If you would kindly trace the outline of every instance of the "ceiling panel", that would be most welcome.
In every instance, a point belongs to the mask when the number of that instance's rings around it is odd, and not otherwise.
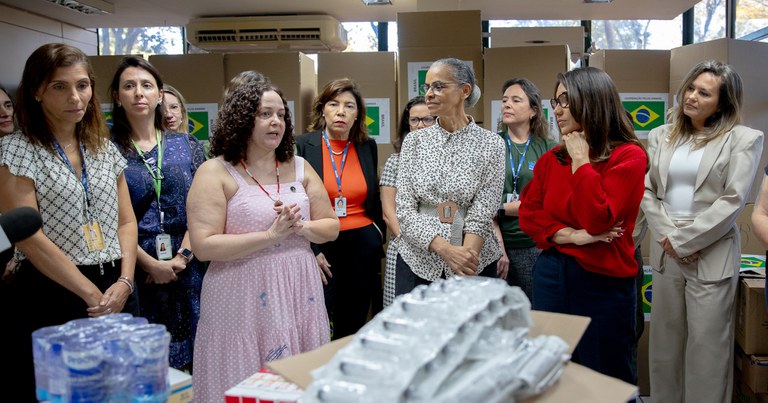
[[[328,14],[343,22],[370,21],[396,21],[397,13],[431,10],[481,10],[483,19],[662,19],[672,19],[696,4],[699,0],[618,0],[605,4],[586,4],[579,0],[392,0],[393,5],[367,6],[360,0],[113,0],[103,0],[115,4],[115,14],[88,16],[42,0],[0,0],[0,4],[6,5],[85,28],[163,26],[175,26],[184,25],[192,18],[207,16],[226,16],[284,14]]]

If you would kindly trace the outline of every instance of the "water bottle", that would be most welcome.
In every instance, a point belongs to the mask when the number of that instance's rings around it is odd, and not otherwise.
[[[102,334],[103,343],[105,351],[105,381],[107,396],[107,402],[112,403],[129,403],[131,394],[130,391],[132,379],[134,375],[132,361],[132,354],[127,341],[126,329],[116,326],[109,329]]]
[[[170,335],[162,325],[149,324],[140,326],[128,336],[128,344],[133,355],[134,366],[132,388],[132,403],[161,403],[167,401],[170,387],[168,377]]]
[[[69,384],[68,395],[69,402],[76,403],[91,403],[104,402],[107,396],[104,378],[106,364],[104,359],[105,353],[102,341],[92,334],[85,335],[81,334],[71,335],[64,340],[61,352],[62,361],[67,372]]]
[[[32,333],[34,371],[36,388],[36,396],[39,401],[45,401],[49,400],[49,373],[50,366],[47,362],[48,357],[52,354],[51,349],[51,339],[56,336],[60,336],[64,334],[63,326],[51,326],[38,329]]]
[[[46,350],[43,365],[47,366],[48,382],[48,399],[50,403],[68,403],[69,377],[62,358],[63,346],[71,335],[71,334],[63,330],[62,333],[57,333],[49,338],[50,348]]]

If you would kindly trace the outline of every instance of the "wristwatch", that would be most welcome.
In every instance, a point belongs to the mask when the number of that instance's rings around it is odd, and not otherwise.
[[[182,247],[178,250],[177,254],[178,254],[185,258],[187,262],[190,262],[194,257],[193,253],[191,250]]]

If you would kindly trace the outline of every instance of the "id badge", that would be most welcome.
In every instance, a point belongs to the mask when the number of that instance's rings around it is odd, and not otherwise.
[[[346,217],[347,215],[347,202],[345,197],[338,197],[334,199],[334,203],[335,211],[337,217]]]
[[[170,234],[161,233],[156,236],[156,253],[159,260],[169,260],[173,258],[174,254],[172,251],[173,249]]]
[[[98,221],[93,221],[93,222],[84,224],[82,228],[83,228],[84,237],[89,251],[92,252],[98,250],[103,250],[106,248],[104,238]]]

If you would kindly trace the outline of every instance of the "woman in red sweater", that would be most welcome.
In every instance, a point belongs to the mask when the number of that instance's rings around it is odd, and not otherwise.
[[[634,244],[631,236],[644,190],[644,177],[647,166],[647,154],[639,142],[610,77],[601,70],[588,66],[559,75],[554,97],[551,101],[561,134],[560,144],[542,156],[535,165],[533,179],[523,191],[519,213],[521,229],[534,239],[538,247],[544,250],[534,265],[533,292],[533,309],[586,316],[593,319],[574,353],[574,360],[597,371],[632,383],[636,382],[631,370],[631,345],[634,337],[635,277],[638,268],[633,257]]]

